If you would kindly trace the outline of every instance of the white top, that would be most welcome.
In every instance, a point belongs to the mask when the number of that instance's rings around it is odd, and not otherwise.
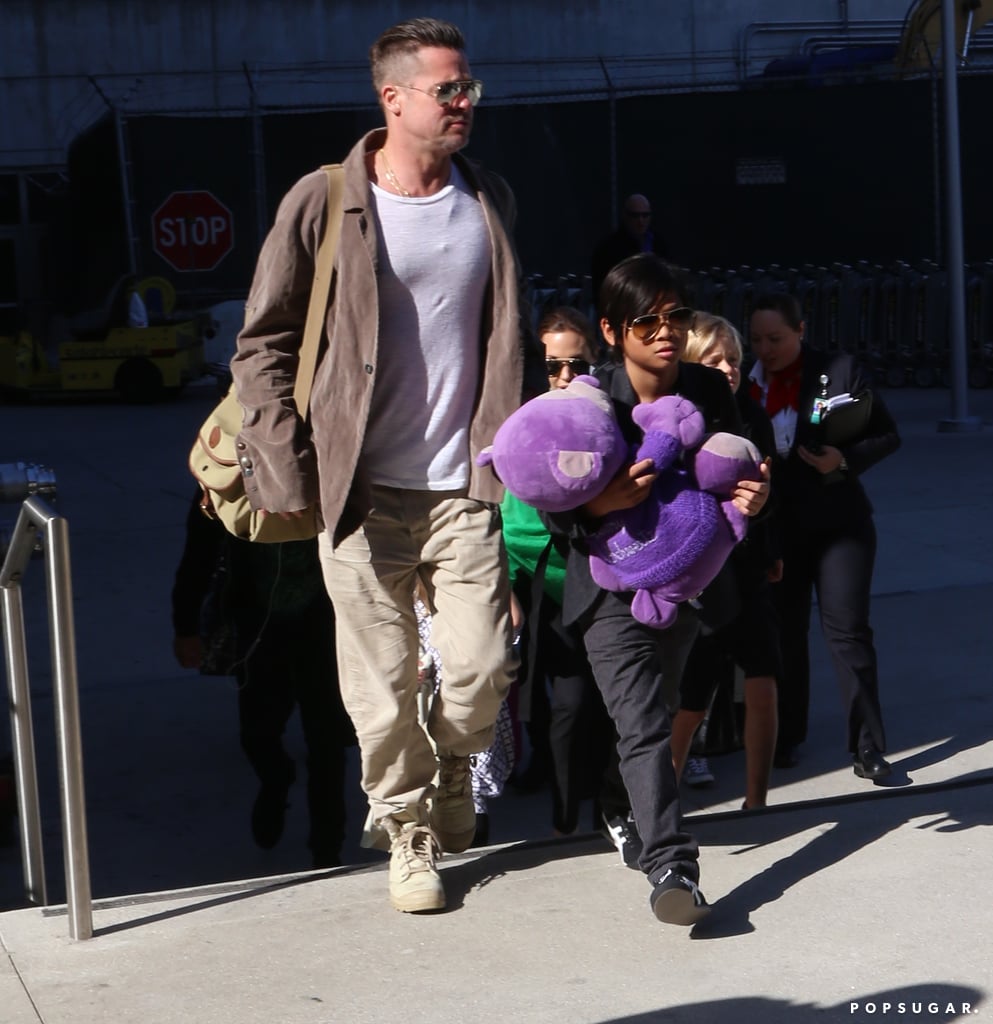
[[[476,399],[480,369],[482,305],[490,274],[492,247],[484,215],[477,198],[453,163],[451,180],[441,191],[429,197],[399,197],[372,184],[371,193],[378,234],[379,344],[375,386],[362,456],[373,484],[420,490],[455,490],[469,485],[469,427]]]
[[[796,434],[798,415],[797,410],[790,408],[784,408],[769,418],[774,431],[777,452],[785,457],[789,452]],[[756,362],[749,374],[750,380],[755,382],[761,390],[761,396],[759,404],[764,408],[768,390],[768,384],[764,367],[761,363]]]

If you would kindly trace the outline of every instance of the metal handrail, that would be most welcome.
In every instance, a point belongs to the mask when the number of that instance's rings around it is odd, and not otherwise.
[[[67,522],[38,497],[29,497],[23,502],[0,573],[0,592],[7,673],[9,678],[20,835],[27,897],[32,902],[47,905],[40,810],[33,734],[21,584],[41,530],[45,534],[45,559],[53,678],[69,932],[71,939],[87,939],[93,936],[92,907],[84,793],[76,653]]]

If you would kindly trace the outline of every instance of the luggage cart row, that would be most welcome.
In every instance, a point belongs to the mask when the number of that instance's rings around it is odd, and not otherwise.
[[[588,275],[570,274],[553,277],[540,274],[532,274],[527,279],[527,297],[531,308],[532,320],[532,328],[536,331],[541,319],[545,313],[560,306],[570,306],[576,308],[589,318],[592,323],[596,323],[596,310],[592,290],[592,278]]]
[[[804,313],[806,341],[813,347],[827,351],[845,350],[857,355],[878,381],[892,387],[948,385],[949,377],[947,272],[933,261],[896,261],[886,266],[862,261],[850,264],[717,268],[687,273],[693,306],[724,316],[745,332],[755,297],[769,291],[795,294]],[[993,387],[993,259],[966,266],[966,328],[968,384],[975,388]],[[559,305],[575,306],[595,322],[596,312],[590,277],[574,274],[551,277],[535,274],[528,279],[528,295],[535,329],[544,313]]]
[[[768,291],[790,292],[800,301],[806,326],[806,341],[814,347],[828,351],[845,350],[858,355],[879,380],[894,388],[911,384],[924,388],[948,383],[949,371],[947,271],[928,260],[913,265],[900,260],[885,266],[862,261],[851,264],[836,263],[829,266],[713,268],[690,275],[695,307],[721,314],[741,328],[747,324],[755,296]],[[966,331],[968,380],[971,387],[989,387],[993,382],[993,260],[966,267]]]

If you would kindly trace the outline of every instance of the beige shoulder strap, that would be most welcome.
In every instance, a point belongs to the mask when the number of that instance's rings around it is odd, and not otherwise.
[[[343,217],[343,194],[344,174],[342,164],[323,165],[328,180],[327,214],[325,230],[318,250],[305,327],[300,352],[294,388],[294,400],[301,417],[306,418],[316,366],[321,336],[325,322],[336,253],[338,248]]]

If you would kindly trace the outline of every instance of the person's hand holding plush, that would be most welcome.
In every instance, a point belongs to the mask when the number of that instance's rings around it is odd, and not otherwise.
[[[490,464],[513,495],[542,511],[557,512],[583,507],[586,514],[604,518],[588,539],[592,577],[604,589],[635,592],[631,612],[642,622],[665,629],[674,620],[678,603],[695,598],[718,573],[734,545],[746,535],[746,517],[733,497],[741,481],[763,481],[760,453],[751,443],[735,435],[720,433],[706,437],[703,418],[692,402],[677,396],[667,396],[635,408],[634,420],[646,433],[633,459],[614,417],[612,407],[594,377],[582,376],[562,390],[531,400],[514,413],[498,430],[492,447],[479,457],[480,464]]]

